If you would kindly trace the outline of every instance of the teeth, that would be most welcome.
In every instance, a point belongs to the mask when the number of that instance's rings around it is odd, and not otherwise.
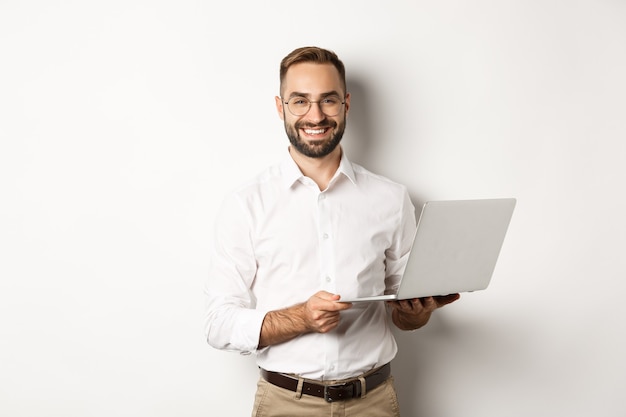
[[[305,129],[305,133],[310,134],[319,134],[324,133],[325,129],[316,129],[318,130]]]

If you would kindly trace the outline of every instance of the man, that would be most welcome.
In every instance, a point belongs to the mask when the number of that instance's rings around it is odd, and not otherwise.
[[[393,292],[397,287],[409,253],[416,226],[415,211],[405,187],[349,162],[340,145],[352,99],[346,89],[344,65],[333,52],[315,47],[297,48],[282,60],[280,70],[280,96],[275,98],[278,115],[283,120],[290,145],[282,163],[273,166],[226,197],[216,223],[215,247],[206,292],[207,299],[206,332],[208,343],[216,348],[256,354],[261,373],[252,416],[398,416],[399,412],[389,364],[396,354],[397,346],[390,328],[390,321],[402,330],[414,330],[426,324],[434,310],[459,298],[459,294],[393,302],[342,303],[340,298]]]

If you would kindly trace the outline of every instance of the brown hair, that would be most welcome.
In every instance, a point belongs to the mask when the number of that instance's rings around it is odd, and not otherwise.
[[[289,68],[293,65],[307,62],[321,64],[331,64],[338,70],[344,93],[346,89],[345,68],[343,63],[333,51],[317,47],[302,47],[294,50],[281,61],[280,68],[280,90],[282,95],[282,87],[284,79]]]

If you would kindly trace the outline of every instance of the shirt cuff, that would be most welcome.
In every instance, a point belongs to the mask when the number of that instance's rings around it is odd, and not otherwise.
[[[249,354],[257,351],[260,337],[260,334],[264,318],[267,312],[253,309],[243,309],[238,312],[238,319],[235,321],[239,324],[233,329],[232,339],[233,345],[238,347],[242,354]]]

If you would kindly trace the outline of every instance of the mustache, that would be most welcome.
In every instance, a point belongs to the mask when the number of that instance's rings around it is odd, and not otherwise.
[[[308,129],[331,128],[336,128],[338,124],[334,121],[326,119],[321,122],[317,124],[315,124],[308,122],[303,121],[295,123],[295,128],[298,129]]]

